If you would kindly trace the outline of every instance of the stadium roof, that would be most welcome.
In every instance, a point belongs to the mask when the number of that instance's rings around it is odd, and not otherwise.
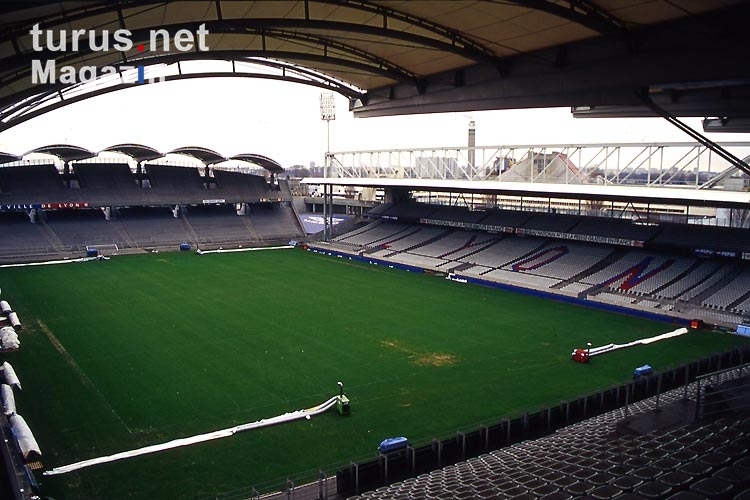
[[[98,154],[82,147],[71,145],[49,145],[36,148],[26,153],[26,154],[39,153],[47,154],[55,156],[66,162],[91,158]]]
[[[655,115],[652,109],[642,105],[646,96],[682,116],[718,116],[727,121],[750,116],[750,65],[746,63],[746,21],[750,16],[750,0],[514,0],[494,1],[316,0],[198,1],[186,2],[121,0],[81,2],[4,2],[0,10],[0,131],[63,104],[138,84],[131,71],[100,79],[94,87],[74,83],[32,84],[32,61],[55,60],[58,68],[143,66],[147,70],[166,67],[168,80],[209,76],[245,76],[291,80],[337,91],[349,97],[352,109],[360,116],[529,107],[575,106],[578,113],[596,112]],[[108,30],[113,45],[115,30],[128,29],[133,46],[128,50],[92,51],[88,32],[82,35],[78,50],[54,51],[42,41],[35,51],[30,31],[37,22],[41,31],[93,30],[95,46],[101,44],[103,30]],[[175,51],[175,44],[151,43],[150,32],[164,28],[173,36],[184,29],[197,37],[192,51]],[[183,71],[181,64],[198,59],[226,61],[226,71]],[[197,33],[204,24],[206,52],[198,49]]]
[[[104,149],[101,151],[120,153],[129,156],[139,162],[147,160],[151,160],[163,157],[164,154],[148,146],[137,144],[119,144]]]
[[[170,154],[181,154],[195,158],[206,164],[211,164],[225,161],[226,158],[217,152],[207,148],[191,146],[189,147],[182,147],[169,151]]]
[[[282,173],[284,170],[280,163],[268,157],[253,153],[243,153],[235,155],[230,158],[226,158],[219,153],[210,149],[196,146],[191,146],[173,149],[167,154],[181,154],[195,158],[207,165],[224,162],[229,159],[243,161],[255,164],[273,173]],[[50,145],[37,148],[25,154],[42,153],[56,156],[65,162],[92,158],[99,154],[81,147],[70,145]],[[151,147],[139,144],[120,144],[105,148],[101,152],[114,152],[129,156],[138,162],[162,158],[166,155]],[[0,165],[21,160],[21,157],[8,153],[0,152]]]
[[[677,205],[703,206],[747,209],[750,204],[750,192],[740,192],[717,190],[699,190],[688,188],[660,187],[617,186],[602,184],[561,184],[518,182],[451,180],[382,178],[304,178],[302,184],[396,188],[419,191],[492,194],[496,195],[561,198]]]
[[[276,161],[262,155],[247,153],[239,154],[232,157],[229,159],[245,161],[256,164],[273,173],[279,173],[283,172],[283,167]]]
[[[0,165],[6,163],[17,161],[21,159],[22,158],[18,156],[10,153],[0,152]]]

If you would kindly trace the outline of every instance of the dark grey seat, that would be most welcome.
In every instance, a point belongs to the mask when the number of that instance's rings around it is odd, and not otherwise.
[[[659,476],[658,481],[672,487],[674,491],[683,490],[687,488],[695,478],[692,476],[683,472],[677,471],[670,471]]]
[[[660,469],[653,467],[646,466],[648,467],[642,467],[632,471],[632,475],[645,481],[652,481],[662,473]]]
[[[611,485],[606,484],[598,486],[589,492],[588,496],[595,499],[600,500],[605,500],[612,499],[616,497],[622,493],[622,490]]]
[[[672,493],[672,488],[669,486],[663,483],[652,481],[648,481],[634,489],[634,493],[642,496],[648,499],[662,499]]]
[[[675,493],[666,498],[666,500],[707,500],[707,497],[704,495],[689,491],[682,491]]]
[[[589,492],[594,489],[595,485],[586,481],[578,481],[565,488],[565,491],[575,496],[580,496],[585,495]]]
[[[546,495],[540,498],[540,500],[570,500],[574,497],[572,495],[566,492],[562,491],[558,491],[553,493]]]
[[[750,487],[750,475],[746,469],[742,467],[729,466],[718,470],[712,476],[732,484],[736,493],[738,493],[744,489]]]
[[[713,500],[729,500],[732,496],[733,484],[715,477],[708,477],[700,480],[690,486],[690,491],[707,496]]]
[[[631,492],[637,487],[643,484],[643,480],[634,476],[626,474],[619,477],[610,482],[611,485],[624,491],[625,492]]]

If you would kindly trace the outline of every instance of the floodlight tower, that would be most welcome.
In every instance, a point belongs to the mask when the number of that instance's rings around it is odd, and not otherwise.
[[[330,151],[330,122],[336,118],[335,113],[335,106],[334,93],[320,93],[320,112],[321,120],[326,121],[327,127],[327,141],[326,154],[324,164],[324,177],[327,177],[326,172],[328,167],[328,163]]]
[[[327,177],[327,172],[329,167],[330,155],[330,122],[335,119],[335,102],[333,93],[320,93],[320,112],[321,120],[325,120],[327,127],[327,145],[323,169],[323,178]],[[323,213],[324,227],[323,231],[324,241],[328,240],[330,229],[329,218],[331,217],[332,203],[332,187],[323,184]],[[327,207],[329,201],[328,197],[330,193],[330,201],[331,205]]]
[[[473,177],[474,173],[475,165],[475,149],[476,145],[475,134],[475,121],[471,120],[469,123],[468,134],[468,168],[471,176]]]

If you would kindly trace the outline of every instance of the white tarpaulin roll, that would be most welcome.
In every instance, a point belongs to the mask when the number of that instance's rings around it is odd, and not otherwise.
[[[10,416],[16,412],[16,409],[13,391],[11,387],[7,384],[2,384],[0,387],[0,396],[2,400],[3,409],[6,416]]]
[[[631,342],[623,344],[616,344],[612,343],[601,346],[588,349],[589,358],[591,357],[613,351],[638,345],[645,345],[678,336],[688,333],[688,329],[683,327],[672,331],[652,337],[643,339],[635,340]],[[576,354],[574,350],[571,354],[572,355]]]
[[[6,361],[2,365],[3,375],[7,384],[19,390],[22,390],[21,384],[12,366]]]
[[[12,312],[8,315],[8,319],[13,327],[17,330],[21,330],[22,329],[22,325],[19,319],[18,318],[17,313],[13,312]]]
[[[38,445],[29,427],[23,418],[19,414],[14,414],[9,417],[12,432],[17,440],[23,456],[26,461],[37,460],[42,455]]]
[[[0,328],[0,347],[5,350],[14,350],[20,348],[20,341],[18,335],[13,327],[6,326]]]
[[[207,433],[190,437],[180,438],[167,442],[148,446],[107,456],[94,458],[55,468],[44,472],[43,475],[55,475],[67,473],[91,466],[158,452],[208,441],[232,436],[236,433],[292,421],[304,418],[310,418],[334,407],[339,400],[339,396],[334,396],[319,405],[306,409],[286,413],[278,416]]]
[[[0,302],[0,312],[1,314],[6,316],[12,312],[12,309],[8,302],[4,300],[3,300],[1,301]]]

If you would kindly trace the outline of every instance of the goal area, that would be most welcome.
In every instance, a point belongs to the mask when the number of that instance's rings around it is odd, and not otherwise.
[[[98,244],[96,245],[86,245],[86,252],[88,256],[104,255],[108,255],[117,254],[119,250],[118,244]]]

